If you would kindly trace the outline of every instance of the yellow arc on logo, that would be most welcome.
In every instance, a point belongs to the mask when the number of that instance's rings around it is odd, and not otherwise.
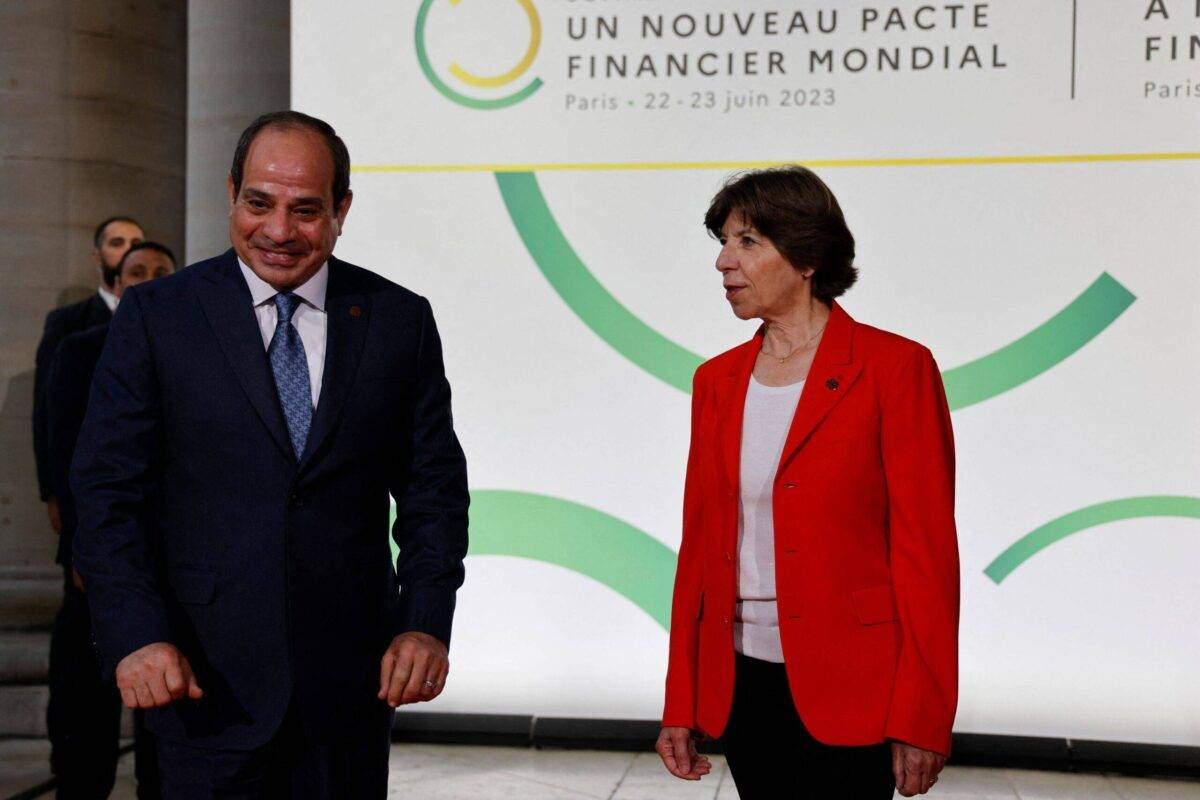
[[[528,17],[531,30],[529,45],[523,57],[513,68],[499,75],[493,76],[482,76],[471,73],[455,62],[450,65],[449,71],[462,82],[475,87],[484,88],[492,88],[502,86],[515,80],[531,66],[540,47],[541,31],[540,19],[531,0],[516,0]],[[452,6],[457,6],[462,0],[448,0]]]

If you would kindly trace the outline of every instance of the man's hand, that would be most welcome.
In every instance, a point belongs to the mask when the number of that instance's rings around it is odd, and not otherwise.
[[[143,709],[166,706],[185,697],[196,701],[204,695],[187,660],[173,645],[163,642],[156,642],[136,650],[121,660],[116,669],[116,681],[125,706],[132,709]]]
[[[51,527],[53,531],[56,535],[61,535],[62,525],[59,508],[56,497],[51,497],[46,501],[47,512]]]
[[[937,778],[945,763],[945,758],[940,754],[900,742],[893,741],[892,748],[893,770],[897,789],[902,796],[909,797],[928,792],[936,782]]]
[[[394,708],[400,705],[431,700],[438,696],[444,687],[449,667],[447,646],[433,636],[422,632],[410,631],[396,636],[381,659],[380,688],[377,697]]]
[[[72,574],[72,585],[78,590],[82,592],[84,591],[84,585],[82,577],[76,569],[72,568],[71,572]]]
[[[711,771],[711,764],[708,757],[698,754],[696,748],[696,737],[690,729],[685,727],[664,727],[661,731],[655,748],[669,772],[679,778],[686,780],[699,780]]]

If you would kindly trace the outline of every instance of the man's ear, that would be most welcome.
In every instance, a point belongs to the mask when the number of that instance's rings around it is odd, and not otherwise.
[[[236,195],[233,181],[232,174],[228,174],[226,183],[227,187],[227,193],[229,201],[229,212],[231,215],[236,199]]]
[[[346,218],[353,200],[353,192],[348,190],[345,196],[337,208],[335,234],[340,236],[344,227]]]

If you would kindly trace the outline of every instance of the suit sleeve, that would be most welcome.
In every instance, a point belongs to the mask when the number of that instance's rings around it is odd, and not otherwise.
[[[74,546],[75,567],[85,579],[95,634],[104,672],[110,675],[122,658],[147,644],[171,641],[164,603],[158,586],[151,504],[160,468],[161,433],[160,394],[137,288],[127,291],[112,322],[91,386],[90,398],[72,464],[71,479],[78,517]]]
[[[64,336],[66,329],[65,321],[61,310],[50,311],[46,318],[43,333],[36,352],[35,363],[33,410],[32,423],[36,467],[40,498],[43,502],[47,501],[53,496],[47,438],[47,386],[49,373],[57,349]]]
[[[67,337],[60,344],[49,368],[46,383],[46,410],[45,417],[46,443],[50,494],[58,499],[64,526],[62,536],[70,536],[75,519],[73,497],[69,482],[70,469],[86,405],[88,387],[81,385],[80,377],[83,371],[72,337]],[[64,551],[60,544],[60,555]]]
[[[701,542],[701,501],[704,491],[699,467],[703,433],[701,429],[702,390],[699,370],[693,380],[690,444],[685,481],[681,544],[677,564],[672,603],[666,693],[662,723],[664,727],[696,727],[697,676],[698,668],[698,632],[703,590]]]
[[[61,501],[69,490],[67,483],[74,444],[67,432],[69,412],[64,398],[70,393],[72,370],[67,363],[70,359],[67,345],[61,342],[51,361],[45,380],[46,401],[44,415],[49,493]]]
[[[885,728],[886,737],[948,756],[957,700],[959,588],[959,567],[954,508],[955,457],[950,417],[940,372],[930,352],[922,347],[902,359],[882,398],[882,449],[887,489],[891,569],[901,631],[901,641],[893,695]]]
[[[449,646],[457,590],[465,579],[463,562],[468,548],[468,514],[469,498],[465,458],[453,428],[450,386],[445,376],[440,339],[429,304],[423,297],[420,302],[421,320],[413,397],[408,410],[410,437],[401,455],[402,462],[389,487],[398,507],[392,534],[400,550],[395,567],[401,594],[393,622],[393,634],[416,630],[431,634]]]

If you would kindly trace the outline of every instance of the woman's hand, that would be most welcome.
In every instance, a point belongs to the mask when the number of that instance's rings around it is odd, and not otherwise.
[[[707,756],[698,755],[696,748],[696,735],[687,727],[664,727],[661,731],[655,748],[669,772],[679,778],[686,780],[698,780],[711,771],[711,764]]]
[[[937,753],[900,742],[893,741],[892,748],[893,770],[897,789],[902,796],[909,797],[928,792],[937,781],[937,777],[945,763],[945,758]]]

